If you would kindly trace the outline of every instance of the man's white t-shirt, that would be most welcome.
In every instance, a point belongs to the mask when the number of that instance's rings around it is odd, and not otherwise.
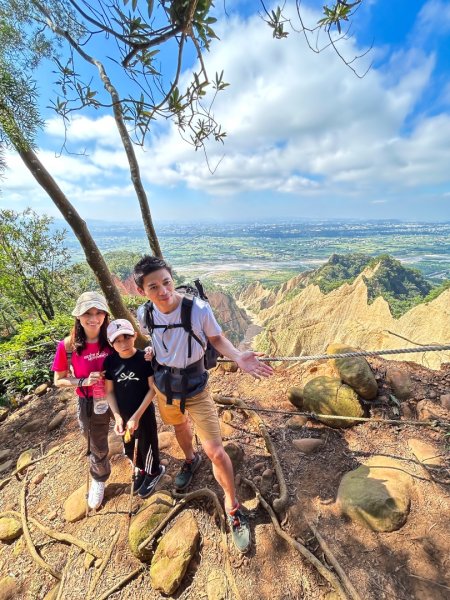
[[[165,330],[161,328],[155,328],[152,335],[152,342],[157,362],[161,364],[172,367],[183,368],[200,360],[204,354],[204,350],[195,339],[191,337],[191,357],[188,359],[188,342],[189,334],[181,327]],[[216,320],[209,304],[195,296],[191,316],[191,325],[195,334],[202,342],[206,348],[207,338],[222,334],[222,329]],[[161,312],[153,305],[153,319],[155,325],[167,325],[181,323],[181,301],[175,310],[167,314]],[[149,335],[145,322],[145,305],[141,305],[136,312],[142,333]]]

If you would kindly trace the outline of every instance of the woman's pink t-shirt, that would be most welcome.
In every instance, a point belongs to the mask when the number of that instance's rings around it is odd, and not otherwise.
[[[91,372],[103,371],[103,364],[106,357],[113,352],[112,348],[106,347],[101,350],[98,342],[88,343],[81,353],[73,352],[71,356],[71,363],[75,377],[88,377]],[[62,339],[58,344],[52,367],[52,371],[61,372],[69,371],[69,365],[64,343]],[[84,397],[81,389],[77,387],[76,392],[79,396]]]

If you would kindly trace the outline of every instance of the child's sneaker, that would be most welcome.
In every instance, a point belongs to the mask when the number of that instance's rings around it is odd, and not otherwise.
[[[175,478],[174,483],[176,490],[181,491],[187,488],[191,482],[194,474],[199,467],[201,462],[201,457],[200,453],[196,453],[192,461],[190,462],[186,461],[184,462],[180,471]]]
[[[144,470],[137,469],[135,474],[134,483],[133,495],[136,495],[141,487],[145,479],[146,474]]]
[[[232,537],[233,542],[238,551],[245,554],[250,548],[251,544],[251,535],[250,528],[246,515],[245,517],[238,503],[235,508],[227,513],[227,517]]]
[[[89,508],[94,509],[99,508],[102,503],[104,497],[105,483],[100,481],[92,480],[88,496],[88,504]]]
[[[159,474],[153,475],[147,473],[143,482],[138,491],[139,497],[143,499],[146,498],[152,494],[157,484],[162,476],[165,472],[165,466],[160,464],[160,469]]]

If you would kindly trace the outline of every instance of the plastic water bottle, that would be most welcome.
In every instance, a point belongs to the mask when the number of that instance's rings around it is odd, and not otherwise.
[[[108,403],[106,399],[105,386],[104,380],[100,380],[94,384],[92,392],[93,396],[93,410],[95,414],[102,414],[106,413],[109,407]]]

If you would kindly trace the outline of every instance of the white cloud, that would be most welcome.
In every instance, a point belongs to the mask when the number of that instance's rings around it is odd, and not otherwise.
[[[432,80],[436,57],[408,47],[393,54],[380,70],[373,69],[362,79],[358,79],[330,49],[317,56],[307,48],[300,36],[292,32],[286,40],[274,40],[268,27],[256,16],[244,21],[235,16],[216,28],[221,41],[214,44],[205,59],[210,77],[224,69],[224,80],[231,84],[214,102],[214,116],[227,133],[224,146],[212,143],[207,146],[208,164],[202,151],[196,152],[182,140],[174,126],[160,126],[145,150],[135,146],[142,175],[149,189],[153,186],[173,190],[176,195],[182,186],[200,194],[206,192],[215,204],[225,197],[255,192],[311,197],[361,197],[374,204],[383,203],[386,196],[449,182],[448,165],[450,161],[450,114],[444,112],[430,116],[417,110]],[[78,202],[98,204],[110,194],[117,199],[134,197],[129,184],[128,164],[111,115],[95,119],[77,114],[70,128],[69,139],[76,149],[87,147],[87,156],[63,156],[57,159],[49,150],[41,153],[53,175],[64,184]],[[11,169],[6,183],[11,193],[36,189],[36,185],[20,164],[19,158],[7,158]],[[433,0],[426,4],[420,13],[417,28],[431,27],[444,3]],[[47,121],[46,133],[61,142],[65,133],[59,119]],[[343,42],[342,51],[351,58],[365,50],[354,39]],[[444,5],[443,28],[450,9]],[[181,89],[188,81],[185,73]]]

